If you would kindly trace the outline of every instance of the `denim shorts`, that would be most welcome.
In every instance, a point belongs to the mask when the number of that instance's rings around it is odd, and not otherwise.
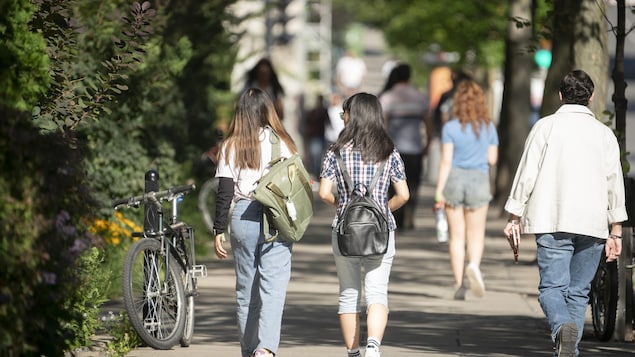
[[[474,169],[464,169],[452,167],[450,172],[448,178],[443,194],[446,200],[446,204],[452,207],[464,207],[472,209],[479,208],[489,204],[492,197],[490,189],[489,173]]]
[[[341,255],[337,242],[337,234],[335,230],[332,231],[332,246],[339,282],[339,303],[338,314],[349,313],[361,313],[361,308],[362,288],[363,290],[366,302],[366,307],[373,304],[380,304],[388,307],[388,297],[387,299],[389,277],[395,252],[395,246],[394,231],[390,231],[388,251],[383,255],[364,257],[349,257]]]

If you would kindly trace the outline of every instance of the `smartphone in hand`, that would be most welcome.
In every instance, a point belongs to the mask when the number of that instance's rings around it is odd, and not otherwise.
[[[519,253],[520,235],[520,224],[515,222],[512,222],[511,232],[512,232],[511,236],[509,237],[508,238],[509,243],[514,255],[514,259],[515,263],[518,263]]]

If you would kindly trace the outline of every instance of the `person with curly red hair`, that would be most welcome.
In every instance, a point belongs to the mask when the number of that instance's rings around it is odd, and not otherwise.
[[[435,195],[435,209],[445,208],[449,225],[449,245],[450,261],[455,282],[455,299],[464,301],[467,290],[464,281],[464,274],[468,277],[470,291],[477,297],[482,297],[485,291],[485,287],[480,269],[480,265],[484,249],[486,221],[489,203],[492,197],[490,187],[489,168],[496,164],[498,156],[498,137],[496,128],[489,118],[484,92],[474,80],[468,79],[459,83],[454,94],[453,103],[453,116],[443,127],[441,160]],[[466,254],[468,263],[465,267]]]

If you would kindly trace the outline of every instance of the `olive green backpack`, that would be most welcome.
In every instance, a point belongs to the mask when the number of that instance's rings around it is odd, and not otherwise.
[[[254,198],[263,205],[264,211],[263,221],[265,238],[268,242],[279,238],[291,242],[297,242],[302,238],[313,216],[313,193],[310,182],[310,177],[303,164],[301,157],[297,153],[288,158],[280,157],[280,140],[273,130],[268,128],[271,132],[270,139],[272,146],[272,160],[268,163],[269,171],[261,177],[253,194]]]

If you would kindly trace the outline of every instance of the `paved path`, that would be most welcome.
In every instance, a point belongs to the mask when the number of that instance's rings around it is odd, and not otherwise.
[[[552,356],[549,333],[537,300],[538,271],[533,262],[535,255],[534,237],[526,236],[521,244],[520,264],[514,264],[509,246],[501,234],[505,220],[497,218],[499,212],[491,212],[488,224],[485,254],[482,269],[487,290],[486,295],[479,299],[469,295],[466,301],[453,301],[452,277],[446,245],[437,244],[433,226],[432,201],[432,186],[423,186],[415,230],[397,235],[397,253],[392,270],[389,295],[391,311],[382,349],[382,357],[416,356],[497,356],[547,357]],[[333,209],[317,202],[315,217],[305,238],[294,247],[292,278],[289,287],[278,357],[299,356],[307,357],[328,356],[347,356],[342,344],[336,311],[337,299],[337,280],[330,245],[330,225]],[[192,345],[187,348],[176,347],[167,351],[158,351],[147,348],[139,348],[130,353],[130,357],[176,357],[241,356],[236,336],[233,259],[222,261],[210,258],[207,262],[209,277],[200,281],[200,296],[197,300],[195,335]],[[594,338],[591,322],[588,318],[581,350],[583,356],[634,356],[635,343],[601,342]]]

